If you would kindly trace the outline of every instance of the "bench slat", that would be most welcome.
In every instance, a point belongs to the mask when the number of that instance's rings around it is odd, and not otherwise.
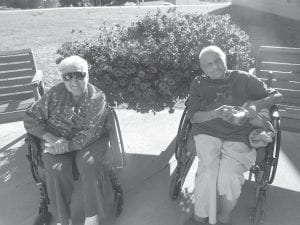
[[[26,69],[33,69],[33,71],[35,67],[33,62],[20,62],[22,63],[12,64],[8,64],[0,65],[0,71],[10,71]]]
[[[300,72],[300,61],[299,64],[280,63],[264,63],[264,62],[260,64],[259,69],[260,70],[276,71],[287,72]]]
[[[34,99],[27,99],[29,100],[19,101],[13,101],[5,103],[0,103],[0,113],[15,112],[13,111],[25,110],[29,108],[34,102]]]
[[[32,53],[31,49],[22,49],[18,50],[14,50],[4,51],[0,51],[0,56],[14,55],[23,54],[28,54],[28,53],[32,54]]]
[[[3,79],[7,79],[23,77],[29,77],[33,78],[33,77],[35,73],[35,71],[31,70],[24,70],[20,71],[13,71],[4,73],[0,73],[0,80]]]
[[[272,74],[272,78],[277,80],[284,81],[296,81],[300,82],[300,72],[298,73],[287,73],[273,72]],[[256,75],[257,77],[265,79],[268,79],[269,73],[266,71],[259,71]]]
[[[280,54],[283,53],[293,53],[300,54],[300,48],[283,47],[273,46],[260,46],[259,51],[260,55],[262,51],[263,52],[271,52]]]
[[[289,89],[277,88],[277,90],[285,96],[290,97],[299,98],[298,100],[300,101],[300,90],[293,90]]]
[[[276,80],[272,80],[271,86],[274,88],[290,89],[293,90],[300,90],[300,82],[288,81]]]
[[[300,120],[300,108],[285,108],[279,107],[280,116],[283,117],[294,119],[296,119]]]
[[[20,93],[9,95],[4,95],[0,96],[0,102],[14,101],[19,100],[26,100],[34,97],[33,92],[33,91],[30,92]]]
[[[300,104],[299,99],[291,97],[286,96],[282,96],[284,97],[282,104],[287,105],[293,107],[300,107]]]
[[[20,110],[20,111],[5,113],[0,113],[0,124],[13,122],[18,121],[22,121],[24,117],[25,111],[26,110]]]
[[[30,84],[32,80],[32,77],[23,77],[25,78],[17,79],[13,79],[7,80],[9,79],[3,80],[0,79],[0,88],[2,87],[6,87],[16,85],[26,84]]]
[[[266,83],[278,90],[283,95],[284,99],[282,103],[277,105],[279,109],[281,120],[281,125],[283,130],[295,132],[300,132],[300,48],[272,47],[274,46],[261,46],[258,52],[256,72],[257,77],[258,77]]]
[[[283,96],[283,100],[282,104],[286,105],[295,106],[297,107],[300,106],[300,90],[290,90],[286,89],[276,88]]]
[[[32,91],[32,87],[31,84],[27,84],[23,85],[17,86],[4,87],[0,88],[0,96],[6,94],[11,94],[23,92],[28,92]]]
[[[32,58],[31,55],[27,54],[21,54],[23,55],[19,55],[5,56],[0,56],[0,64],[5,64],[19,62],[23,62],[27,61],[32,62]]]
[[[281,52],[275,51],[277,52],[269,51],[260,51],[260,61],[265,62],[271,62],[286,63],[299,64],[300,62],[299,56],[300,52]]]
[[[299,133],[300,131],[300,120],[299,120],[288,118],[283,117],[282,119],[281,117],[281,124],[282,130],[291,131],[291,132],[295,132]]]
[[[36,73],[36,68],[33,54],[31,49],[20,49],[22,50],[6,51],[0,51],[0,124],[5,123],[23,120],[24,113],[32,104],[35,101],[34,94],[35,93],[31,84],[32,80]]]

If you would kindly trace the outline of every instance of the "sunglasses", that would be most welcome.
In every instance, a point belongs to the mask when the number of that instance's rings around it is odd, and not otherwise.
[[[66,73],[62,75],[63,80],[65,81],[69,81],[73,79],[74,77],[77,80],[83,80],[86,76],[86,72],[73,72],[69,73]]]

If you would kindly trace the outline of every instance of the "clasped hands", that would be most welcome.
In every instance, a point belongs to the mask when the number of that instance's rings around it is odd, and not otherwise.
[[[65,138],[61,137],[57,137],[51,141],[46,141],[45,146],[45,152],[48,153],[55,155],[57,154],[61,154],[69,152],[69,141]]]
[[[241,117],[245,117],[249,119],[252,119],[256,117],[258,113],[256,107],[254,103],[249,101],[250,102],[247,102],[241,107],[232,106],[228,105],[223,105],[213,111],[215,112],[217,118],[220,118],[226,121],[232,121],[234,115],[237,115]]]

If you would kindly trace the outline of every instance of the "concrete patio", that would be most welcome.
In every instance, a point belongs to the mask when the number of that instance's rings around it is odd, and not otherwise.
[[[192,203],[193,179],[196,167],[196,160],[188,175],[185,185],[185,192],[179,200],[173,202],[169,197],[169,191],[170,175],[177,164],[174,158],[174,139],[182,112],[182,110],[176,110],[174,114],[170,114],[166,111],[154,114],[140,114],[120,108],[117,112],[122,130],[126,153],[127,166],[120,174],[125,193],[125,203],[123,212],[119,218],[114,220],[108,218],[104,225],[182,225],[192,212]],[[0,125],[0,205],[0,225],[30,225],[37,213],[39,201],[39,192],[31,176],[29,164],[25,156],[27,151],[23,136],[25,131],[21,122]],[[274,183],[269,188],[266,206],[264,225],[300,225],[300,210],[300,156],[299,152],[300,134],[283,132],[282,137],[281,153],[276,177]],[[233,225],[251,225],[249,218],[254,201],[254,187],[253,182],[247,181],[244,186],[241,198],[233,214]],[[81,214],[78,210],[75,215]]]

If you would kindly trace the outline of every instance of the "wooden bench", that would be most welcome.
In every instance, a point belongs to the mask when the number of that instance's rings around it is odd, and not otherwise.
[[[0,51],[0,124],[23,120],[24,113],[31,105],[35,101],[40,98],[41,94],[43,94],[43,90],[42,75],[41,71],[37,71],[36,68],[33,54],[31,49],[21,49],[23,50],[9,51]]]
[[[294,132],[300,132],[300,48],[275,47],[273,46],[261,46],[258,52],[255,72],[256,76],[260,78],[266,82],[268,86],[273,87],[283,94],[284,99],[282,103],[278,105],[281,118],[281,126],[283,130]]]

